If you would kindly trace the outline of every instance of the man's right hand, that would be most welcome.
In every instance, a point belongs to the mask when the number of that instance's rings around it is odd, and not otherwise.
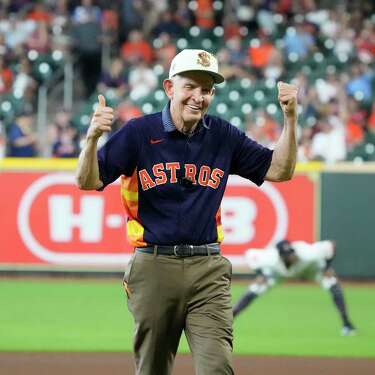
[[[87,132],[87,139],[91,139],[96,140],[105,132],[110,132],[112,128],[111,127],[114,117],[114,110],[110,107],[106,106],[106,101],[104,96],[100,94],[98,97],[98,104],[96,109],[92,117],[91,122],[89,128]]]

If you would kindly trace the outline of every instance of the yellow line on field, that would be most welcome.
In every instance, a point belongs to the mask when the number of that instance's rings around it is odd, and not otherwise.
[[[76,168],[77,158],[0,158],[0,171],[4,170],[11,171],[72,171]],[[321,162],[316,162],[301,163],[297,163],[296,168],[297,173],[323,172],[344,173],[375,173],[375,162],[369,162],[358,164],[351,162],[343,162],[332,164],[325,164]]]
[[[66,158],[62,159],[58,158],[5,158],[0,160],[0,170],[13,171],[71,171],[75,169],[77,163],[77,159],[73,158]]]

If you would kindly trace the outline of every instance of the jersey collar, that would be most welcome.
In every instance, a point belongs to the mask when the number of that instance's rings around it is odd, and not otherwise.
[[[177,130],[175,125],[171,117],[170,110],[170,101],[168,101],[168,102],[165,106],[162,111],[162,121],[165,133],[166,132],[171,132]],[[210,129],[210,127],[205,120],[205,115],[202,120],[199,123],[197,129],[199,129],[201,124],[207,129]]]

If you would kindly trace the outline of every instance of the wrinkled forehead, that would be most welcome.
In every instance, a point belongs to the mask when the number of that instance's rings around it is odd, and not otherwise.
[[[213,88],[214,84],[214,80],[213,78],[209,73],[200,71],[186,71],[188,72],[183,72],[178,74],[173,78],[177,78],[180,81],[186,83],[186,82],[193,83],[197,84],[204,87]]]

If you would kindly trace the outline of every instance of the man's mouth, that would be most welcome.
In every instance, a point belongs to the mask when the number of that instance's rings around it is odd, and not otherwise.
[[[187,107],[190,109],[194,111],[200,111],[203,109],[199,106],[188,104],[187,104]]]

